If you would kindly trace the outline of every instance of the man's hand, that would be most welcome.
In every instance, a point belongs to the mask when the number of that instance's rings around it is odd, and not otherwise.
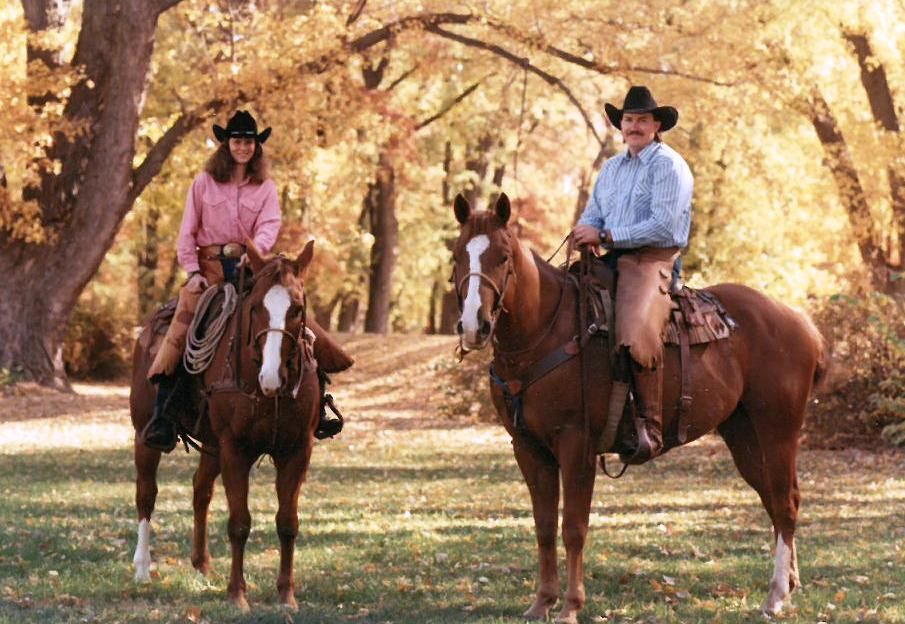
[[[191,273],[191,275],[186,285],[186,287],[193,291],[197,291],[199,292],[207,288],[208,283],[202,274],[198,272]]]
[[[575,226],[572,233],[575,244],[580,245],[598,246],[601,242],[601,231],[593,226],[585,224]]]

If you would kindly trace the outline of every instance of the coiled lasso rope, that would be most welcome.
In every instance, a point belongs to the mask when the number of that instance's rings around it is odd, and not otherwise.
[[[216,351],[217,346],[236,307],[238,297],[234,285],[227,283],[223,286],[224,300],[219,314],[211,320],[204,335],[199,340],[196,336],[197,330],[219,288],[215,285],[208,288],[199,299],[195,314],[188,331],[187,344],[183,357],[183,361],[186,369],[189,373],[194,375],[202,373],[210,364]]]

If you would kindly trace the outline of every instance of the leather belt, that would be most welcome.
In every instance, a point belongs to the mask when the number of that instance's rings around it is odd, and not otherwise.
[[[213,260],[218,260],[226,258],[240,258],[247,248],[242,244],[230,242],[222,245],[210,245],[198,248],[199,253],[204,259]]]

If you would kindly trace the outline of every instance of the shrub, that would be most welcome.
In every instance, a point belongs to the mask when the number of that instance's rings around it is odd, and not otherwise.
[[[132,320],[117,312],[116,306],[112,301],[94,297],[79,300],[71,316],[63,346],[63,356],[66,372],[71,378],[113,379],[121,377],[129,370],[129,354],[132,344]]]
[[[822,441],[821,446],[833,446],[863,443],[873,446],[880,437],[895,445],[905,445],[905,298],[874,293],[863,297],[836,295],[822,302],[814,314],[815,320],[829,343],[833,354],[833,365],[827,385],[819,394],[808,423],[809,437]]]

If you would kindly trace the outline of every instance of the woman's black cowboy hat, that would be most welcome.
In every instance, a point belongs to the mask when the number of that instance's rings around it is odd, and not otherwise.
[[[258,135],[256,122],[252,115],[247,111],[238,111],[229,119],[225,129],[217,124],[213,124],[213,132],[216,139],[222,143],[232,137],[241,138],[255,138],[257,142],[263,144],[271,134],[272,128],[268,127]]]
[[[621,122],[624,113],[651,113],[655,119],[661,122],[660,131],[664,132],[674,127],[678,119],[678,111],[672,106],[658,106],[648,88],[644,86],[631,86],[626,96],[621,110],[609,103],[605,103],[605,111],[609,119],[616,128],[621,130]]]

